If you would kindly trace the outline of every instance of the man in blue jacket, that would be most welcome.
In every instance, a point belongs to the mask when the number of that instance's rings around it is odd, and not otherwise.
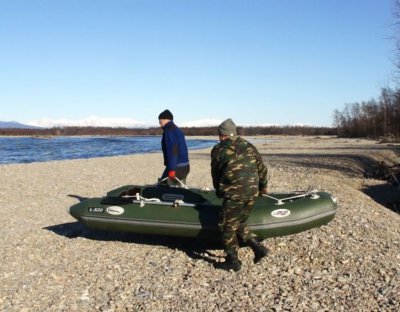
[[[183,133],[174,123],[172,114],[169,110],[165,110],[158,115],[159,123],[163,130],[163,133],[161,142],[164,159],[165,170],[162,175],[161,180],[162,180],[168,177],[168,185],[181,185],[175,178],[179,179],[184,184],[186,184],[186,178],[190,171],[189,159],[188,156],[188,151],[185,138]]]

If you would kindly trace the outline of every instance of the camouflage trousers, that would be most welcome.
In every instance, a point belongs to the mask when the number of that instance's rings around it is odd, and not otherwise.
[[[238,240],[237,237],[239,237],[244,241],[248,240],[255,236],[251,231],[246,222],[252,209],[254,205],[254,199],[247,200],[245,201],[239,200],[224,199],[220,216],[219,223],[219,227],[222,233],[222,239],[225,251],[228,254],[233,251],[237,251],[239,248]]]

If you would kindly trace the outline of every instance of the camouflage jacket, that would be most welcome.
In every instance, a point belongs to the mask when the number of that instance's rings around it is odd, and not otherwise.
[[[243,138],[237,137],[235,140],[227,139],[214,146],[211,152],[211,172],[213,181],[213,185],[217,193],[217,197],[228,198],[235,200],[248,200],[258,195],[259,190],[267,186],[267,168],[264,164],[261,156],[255,147]]]

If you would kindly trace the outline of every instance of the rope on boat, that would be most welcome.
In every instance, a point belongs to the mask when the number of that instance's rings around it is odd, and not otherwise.
[[[285,201],[291,200],[293,199],[305,197],[310,196],[311,199],[318,199],[320,195],[316,194],[319,191],[317,190],[313,190],[302,194],[292,196],[280,199],[267,194],[262,194],[262,196],[270,198],[276,200],[276,205],[283,205]]]
[[[146,198],[139,195],[141,194],[137,193],[135,193],[137,194],[132,196],[128,195],[122,196],[124,198],[134,198],[139,201],[140,200],[151,202],[160,202],[162,201],[158,198]]]
[[[158,198],[146,198],[142,196],[141,197],[139,193],[137,193],[133,196],[126,195],[121,197],[128,198],[133,198],[140,202],[140,207],[144,207],[146,201],[147,202],[160,202],[162,201]]]
[[[146,202],[163,202],[158,198],[146,198],[142,196],[138,193],[137,193],[133,196],[129,196],[131,195],[122,196],[125,198],[133,198],[140,202],[140,207],[144,207]],[[173,202],[173,206],[176,207],[181,206],[179,205],[185,204],[185,202],[179,199],[178,199]]]
[[[136,193],[136,200],[140,201],[140,207],[144,207],[146,201],[147,202],[160,202],[162,201],[158,198],[146,198],[142,196],[139,195],[139,193]]]

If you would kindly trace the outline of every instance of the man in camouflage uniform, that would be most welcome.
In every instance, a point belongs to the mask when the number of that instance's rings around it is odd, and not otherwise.
[[[238,251],[239,247],[237,237],[238,236],[251,247],[255,254],[254,263],[258,262],[267,255],[268,249],[260,244],[247,225],[246,222],[254,205],[255,199],[260,193],[267,193],[267,168],[264,164],[261,156],[255,147],[243,138],[237,136],[236,126],[233,121],[229,118],[218,127],[220,143],[213,147],[211,154],[211,172],[214,186],[217,196],[223,199],[222,209],[220,217],[219,226],[222,232],[222,238],[225,251],[227,255],[223,268],[229,270],[239,271],[241,268],[241,263],[238,257]]]

